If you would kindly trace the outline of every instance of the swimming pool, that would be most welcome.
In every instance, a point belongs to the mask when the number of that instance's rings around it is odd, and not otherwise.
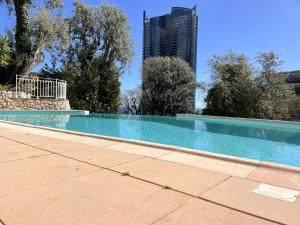
[[[203,116],[179,116],[175,117],[161,116],[139,116],[125,115],[103,114],[91,114],[89,115],[79,114],[44,112],[43,113],[26,111],[24,112],[0,112],[0,120],[2,120],[67,130],[129,139],[139,140],[188,148],[226,155],[277,163],[293,166],[300,166],[300,125],[296,123],[262,121],[226,118],[218,118]]]

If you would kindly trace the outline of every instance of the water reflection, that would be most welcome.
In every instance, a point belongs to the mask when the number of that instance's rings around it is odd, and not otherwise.
[[[15,122],[20,123],[25,123],[33,125],[42,126],[60,129],[67,129],[66,125],[69,121],[70,119],[70,115],[68,114],[56,114],[58,115],[52,114],[53,115],[46,114],[48,115],[42,114],[36,114],[32,115],[0,115],[0,120]]]

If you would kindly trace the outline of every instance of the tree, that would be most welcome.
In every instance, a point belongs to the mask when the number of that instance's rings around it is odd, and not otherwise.
[[[11,51],[9,47],[8,46],[8,40],[6,38],[2,37],[0,37],[0,67],[6,67],[8,66],[11,59]]]
[[[127,22],[127,18],[117,7],[105,4],[100,7],[94,7],[83,4],[79,1],[75,1],[74,6],[74,15],[69,19],[70,29],[71,43],[62,61],[65,66],[62,71],[70,89],[75,91],[69,94],[70,105],[79,109],[88,109],[94,112],[118,112],[120,103],[120,86],[119,77],[130,62],[134,54],[132,46],[132,41],[129,34],[129,27]]]
[[[44,50],[54,55],[58,51],[60,51],[68,45],[70,41],[68,31],[68,24],[66,19],[61,13],[62,5],[60,0],[47,0],[40,6],[35,10],[33,8],[29,21],[29,33],[31,44],[31,49],[30,54],[26,60],[26,63],[21,73],[22,76],[28,75],[32,70],[35,66],[44,60]]]
[[[222,116],[245,117],[276,119],[288,119],[291,114],[291,103],[295,98],[295,94],[290,90],[285,87],[282,74],[280,73],[279,68],[282,63],[274,52],[261,53],[256,58],[256,67],[251,66],[245,55],[238,55],[230,52],[222,56],[213,56],[209,63],[211,69],[212,83],[205,100],[206,106],[203,112],[205,114]]]
[[[122,96],[121,101],[121,110],[123,113],[137,115],[141,113],[141,109],[140,105],[141,101],[141,89],[139,88],[134,88],[136,89],[131,89],[126,91]]]
[[[260,118],[277,119],[289,119],[291,115],[291,110],[292,103],[296,97],[295,92],[285,87],[283,75],[280,71],[280,67],[283,63],[279,58],[277,54],[272,51],[271,52],[259,53],[256,59],[259,66],[258,71],[259,71],[259,75],[257,79],[258,86],[261,91],[261,98],[259,104],[259,111],[257,116]]]
[[[255,116],[258,103],[258,97],[260,92],[253,79],[253,69],[244,55],[238,55],[232,52],[228,52],[227,54],[222,56],[214,55],[212,59],[209,61],[212,77],[212,84],[205,99],[206,107],[203,112],[204,114],[224,116],[245,117],[253,117]]]
[[[147,59],[143,62],[142,81],[142,101],[141,105],[143,113],[147,114],[170,115],[174,115],[177,113],[194,113],[194,97],[197,84],[195,80],[195,75],[187,63],[179,58],[169,57],[153,57]]]
[[[33,4],[33,1],[29,0],[17,0],[13,1],[5,0],[11,10],[14,3],[14,8],[16,15],[15,44],[15,59],[16,73],[22,76],[28,75],[36,65],[44,60],[44,52],[45,50],[53,54],[56,50],[64,48],[68,43],[69,39],[68,32],[68,24],[66,20],[61,14],[61,10],[63,7],[61,0],[44,0],[41,4],[37,5]]]
[[[26,59],[30,56],[31,50],[31,46],[29,34],[29,8],[33,1],[29,0],[0,0],[1,3],[6,3],[10,12],[14,9],[15,10],[16,18],[16,30],[15,34],[16,50],[16,62],[17,60],[16,67],[17,65],[16,71],[19,75],[26,65]]]
[[[29,30],[29,14],[30,8],[32,5],[32,0],[1,0],[1,2],[6,2],[8,7],[9,11],[10,12],[14,10],[15,11],[16,19],[16,25],[14,34],[15,40],[15,73],[19,74],[23,74],[22,73],[26,66],[26,62],[31,53],[31,44]]]
[[[134,54],[132,44],[132,40],[129,33],[129,27],[127,21],[127,17],[115,6],[104,4],[100,7],[94,7],[84,4],[79,1],[74,1],[74,14],[70,19],[70,32],[72,41],[67,53],[66,62],[71,62],[78,61],[82,69],[86,64],[86,63],[96,57],[102,65],[107,65],[113,64],[121,71],[129,64]]]

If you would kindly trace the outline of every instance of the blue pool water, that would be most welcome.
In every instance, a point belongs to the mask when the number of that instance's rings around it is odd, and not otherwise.
[[[234,119],[220,118],[213,118],[205,116],[184,116],[170,117],[148,116],[115,115],[103,114],[91,114],[87,116],[82,115],[58,114],[47,112],[42,114],[29,112],[13,113],[15,112],[0,112],[0,120],[10,121],[34,125],[56,128],[87,133],[132,139],[183,147],[245,158],[271,162],[294,166],[300,166],[300,125],[296,123],[288,123]]]

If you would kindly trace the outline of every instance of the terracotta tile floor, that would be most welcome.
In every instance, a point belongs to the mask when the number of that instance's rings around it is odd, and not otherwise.
[[[9,126],[0,122],[0,224],[9,225],[62,225],[70,225],[83,224],[91,225],[112,224],[132,225],[155,224],[165,225],[169,224],[192,225],[256,225],[283,224],[300,225],[300,201],[299,196],[295,203],[290,203],[280,200],[251,193],[253,189],[261,182],[299,190],[300,186],[300,174],[244,165],[216,160],[158,149],[148,147],[111,141],[106,141],[66,134],[32,128],[27,129],[13,125]]]

